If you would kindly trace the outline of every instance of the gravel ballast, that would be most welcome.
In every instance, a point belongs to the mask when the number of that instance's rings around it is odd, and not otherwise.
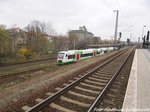
[[[59,69],[49,73],[43,74],[42,70],[38,73],[41,74],[33,77],[32,77],[29,79],[22,82],[16,83],[15,85],[4,88],[1,88],[0,86],[0,111],[3,112],[15,111],[19,111],[20,108],[25,105],[28,105],[29,102],[33,102],[31,101],[36,99],[34,98],[40,97],[45,93],[49,91],[52,92],[53,92],[56,87],[59,87],[64,83],[70,79],[78,75],[83,71],[85,71],[96,65],[95,63],[99,61],[105,60],[106,58],[110,57],[116,53],[116,51],[91,59],[80,61],[77,63],[75,63],[63,66],[59,68]],[[44,75],[41,75],[42,74]]]

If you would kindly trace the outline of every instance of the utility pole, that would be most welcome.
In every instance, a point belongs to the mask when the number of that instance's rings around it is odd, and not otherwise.
[[[144,27],[145,29],[146,25],[144,25],[142,31],[141,41],[142,41],[144,32]]]
[[[115,28],[114,39],[114,43],[118,42],[117,41],[117,34],[118,26],[118,22],[119,10],[114,10],[115,13],[116,11],[116,19]]]

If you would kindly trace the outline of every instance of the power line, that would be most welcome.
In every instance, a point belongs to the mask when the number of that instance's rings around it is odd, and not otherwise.
[[[126,0],[120,0],[120,1],[122,5],[123,10],[124,8],[123,12],[125,16],[127,19],[126,19],[128,23],[128,25],[133,24],[128,20],[131,20],[130,17],[127,12],[125,6],[125,4],[127,4]]]
[[[123,23],[128,24],[128,23],[126,19],[124,11],[122,7],[122,4],[121,6],[119,0],[117,0],[117,1],[119,8],[120,11],[124,19]]]
[[[113,7],[110,5],[111,4],[106,1],[108,0],[102,0],[102,1],[105,5],[107,7],[111,10],[113,10]]]

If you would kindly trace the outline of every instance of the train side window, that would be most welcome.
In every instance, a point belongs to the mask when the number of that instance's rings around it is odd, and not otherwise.
[[[72,59],[75,58],[75,55],[68,55],[68,59]]]
[[[101,52],[102,51],[97,51],[97,54],[100,54]]]
[[[67,53],[65,57],[68,57]]]
[[[86,54],[81,54],[81,57],[93,56],[93,53],[88,53]]]

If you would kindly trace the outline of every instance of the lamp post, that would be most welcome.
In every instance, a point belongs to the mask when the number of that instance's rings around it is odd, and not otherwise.
[[[143,38],[144,30],[144,28],[147,26],[145,25],[144,24],[142,31],[142,35],[141,40]]]
[[[116,45],[117,38],[117,34],[118,26],[118,22],[119,10],[114,10],[115,13],[116,11],[116,18],[115,29],[114,38],[114,42]]]

